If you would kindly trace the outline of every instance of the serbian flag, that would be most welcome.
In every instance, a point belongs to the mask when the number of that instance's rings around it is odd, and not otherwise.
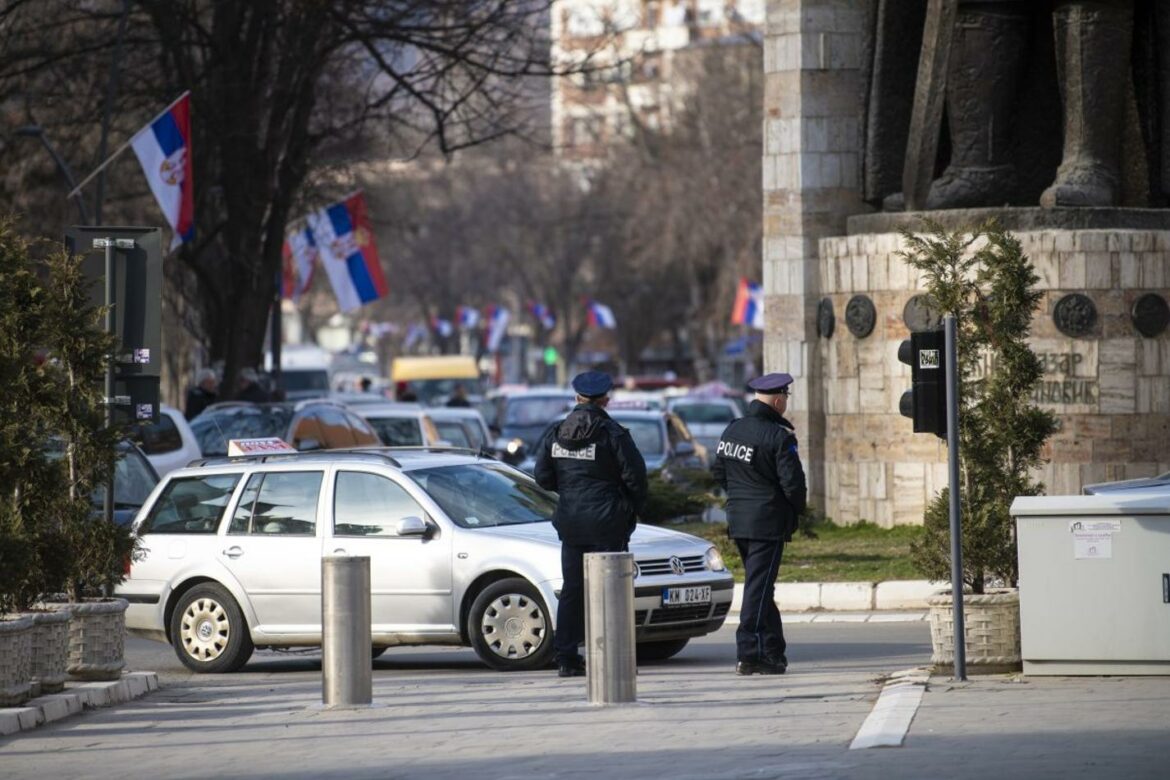
[[[475,308],[464,306],[459,306],[456,310],[456,319],[461,329],[470,329],[474,328],[478,325],[480,317],[479,313]]]
[[[385,296],[388,290],[369,221],[364,195],[359,192],[308,216],[308,223],[318,250],[318,255],[331,283],[341,311],[348,312]]]
[[[589,301],[587,311],[588,319],[588,324],[593,327],[609,329],[613,329],[617,327],[616,319],[611,308],[597,301]]]
[[[529,310],[534,317],[540,323],[546,331],[555,328],[556,322],[556,318],[548,307],[540,303],[530,303]]]
[[[488,351],[494,353],[499,351],[510,317],[509,311],[505,308],[500,306],[489,306],[487,317],[488,329],[486,335],[485,345]]]
[[[740,279],[736,294],[731,320],[731,324],[742,325],[747,325],[753,328],[762,330],[764,326],[763,303],[763,295],[762,286],[758,283],[752,282],[745,277]]]
[[[191,145],[190,96],[189,91],[181,96],[154,120],[135,134],[130,143],[143,169],[150,188],[174,232],[171,249],[194,238],[194,202]]]
[[[318,253],[312,233],[306,226],[287,235],[282,248],[283,268],[282,275],[283,283],[282,296],[297,302],[310,285]]]

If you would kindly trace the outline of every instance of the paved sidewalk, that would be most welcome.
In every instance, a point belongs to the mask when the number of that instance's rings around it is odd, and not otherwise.
[[[987,678],[958,683],[932,677],[902,747],[850,751],[849,745],[874,706],[883,680],[849,663],[802,665],[783,677],[736,678],[723,661],[649,665],[638,673],[639,704],[607,708],[587,706],[583,678],[561,680],[547,672],[498,676],[470,668],[406,669],[375,677],[375,708],[340,711],[321,710],[319,676],[256,675],[198,680],[196,685],[163,689],[139,701],[54,724],[0,742],[0,774],[10,779],[59,777],[126,778],[475,778],[482,780],[525,778],[669,778],[673,780],[764,778],[947,778],[976,780],[1022,778],[1166,778],[1170,762],[1170,678]]]

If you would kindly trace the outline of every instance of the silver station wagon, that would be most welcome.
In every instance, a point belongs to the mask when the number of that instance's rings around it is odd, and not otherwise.
[[[372,644],[375,656],[398,645],[470,645],[487,665],[498,670],[530,670],[550,664],[556,602],[561,584],[559,542],[550,520],[557,500],[525,474],[496,460],[461,451],[378,449],[209,459],[171,473],[156,487],[134,522],[142,546],[117,594],[131,603],[125,617],[130,632],[171,643],[182,663],[198,672],[227,672],[241,669],[256,648],[312,646],[321,644],[321,557],[332,555],[370,556],[371,566]],[[635,581],[636,636],[641,660],[665,659],[681,651],[689,639],[719,629],[730,608],[734,583],[715,548],[708,541],[666,529],[640,524],[630,544],[638,568]]]

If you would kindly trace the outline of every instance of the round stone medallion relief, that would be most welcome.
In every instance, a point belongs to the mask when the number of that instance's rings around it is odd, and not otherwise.
[[[1074,337],[1080,337],[1088,335],[1092,331],[1097,319],[1097,313],[1094,302],[1086,295],[1079,293],[1072,293],[1062,297],[1054,307],[1053,316],[1054,323],[1060,332],[1067,336]]]
[[[1162,296],[1154,293],[1147,293],[1136,300],[1132,308],[1131,319],[1136,330],[1144,337],[1153,338],[1162,334],[1170,323],[1170,307]]]
[[[850,332],[857,338],[865,338],[872,332],[876,322],[876,309],[871,299],[864,295],[855,295],[848,301],[845,312],[845,321]]]
[[[825,338],[831,338],[835,329],[835,314],[833,308],[832,302],[827,296],[818,303],[816,326],[818,335]]]
[[[928,306],[928,296],[919,293],[908,300],[903,311],[903,320],[910,332],[919,332],[937,330],[941,323],[941,318]]]

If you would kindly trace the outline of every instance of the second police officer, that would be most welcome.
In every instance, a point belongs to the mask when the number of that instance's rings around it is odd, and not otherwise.
[[[628,431],[608,416],[604,409],[613,383],[607,374],[591,371],[576,376],[571,384],[577,395],[575,407],[564,421],[551,427],[540,443],[533,474],[539,486],[560,494],[552,521],[562,543],[562,587],[559,597],[554,645],[559,677],[582,676],[585,664],[577,648],[585,639],[583,555],[589,552],[625,552],[638,515],[642,510],[648,494],[646,466]]]
[[[713,470],[717,481],[727,492],[726,510],[729,536],[735,541],[745,567],[744,593],[737,632],[737,674],[783,674],[788,666],[781,618],[774,599],[775,584],[785,542],[790,541],[806,504],[806,484],[792,424],[784,417],[792,376],[786,373],[771,373],[747,383],[756,394],[744,417],[727,426],[717,447]]]

